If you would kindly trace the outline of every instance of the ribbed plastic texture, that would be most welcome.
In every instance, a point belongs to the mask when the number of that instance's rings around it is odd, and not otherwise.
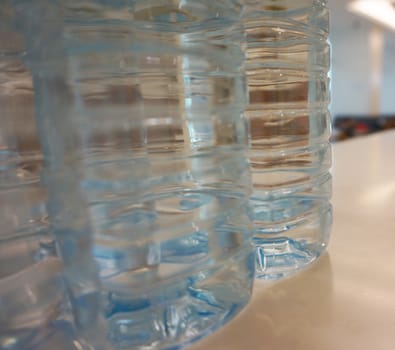
[[[254,268],[254,252],[251,243],[251,221],[248,210],[251,179],[247,159],[248,136],[243,112],[246,100],[240,20],[241,6],[237,1],[47,1],[19,1],[19,10],[24,21],[25,31],[30,36],[27,60],[33,73],[38,124],[46,166],[43,179],[49,190],[48,210],[65,266],[65,278],[77,328],[88,343],[94,340],[92,323],[114,349],[172,349],[199,338],[225,323],[240,311],[250,299]]]
[[[0,348],[5,350],[16,349],[27,349],[34,343],[34,339],[41,338],[46,335],[44,329],[59,315],[63,297],[63,289],[61,281],[62,264],[56,252],[54,236],[50,234],[46,206],[47,193],[40,183],[40,177],[43,164],[41,150],[35,125],[34,98],[32,76],[23,61],[26,50],[24,38],[17,28],[17,15],[10,1],[2,0],[0,4]]]
[[[252,169],[254,190],[251,198],[255,222],[254,237],[257,253],[257,277],[269,279],[277,279],[291,274],[309,265],[319,257],[327,246],[331,225],[331,177],[329,170],[331,163],[331,147],[329,143],[330,126],[329,103],[329,89],[330,47],[328,42],[329,16],[326,1],[318,0],[255,0],[249,1],[244,20],[247,39],[247,71],[250,102],[247,113],[250,124],[251,146],[249,157]]]

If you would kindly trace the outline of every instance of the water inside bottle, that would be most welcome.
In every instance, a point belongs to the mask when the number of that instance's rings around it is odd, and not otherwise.
[[[34,72],[39,124],[48,166],[44,175],[50,190],[50,212],[54,219],[54,228],[66,265],[69,281],[77,289],[74,308],[85,305],[85,311],[79,314],[82,320],[91,307],[86,307],[84,296],[94,288],[100,288],[100,314],[105,320],[102,330],[115,348],[152,349],[173,348],[199,338],[223,324],[241,310],[250,298],[254,266],[254,256],[250,243],[251,230],[248,203],[250,176],[246,156],[247,136],[242,112],[246,102],[241,64],[243,55],[240,49],[241,31],[236,29],[235,15],[241,11],[237,1],[157,2],[136,1],[129,5],[103,1],[86,1],[63,6],[63,12],[52,3],[45,6],[47,17],[26,24],[36,37],[29,59]],[[92,277],[93,269],[83,279],[79,275],[86,271],[78,260],[78,240],[68,242],[72,236],[80,236],[86,243],[91,239],[93,257],[98,268],[99,286],[78,289],[78,282]],[[37,9],[26,3],[30,20]],[[51,65],[39,65],[49,57]],[[91,238],[86,237],[85,230],[91,230]],[[61,40],[52,33],[62,33]]]
[[[254,190],[251,199],[255,220],[254,239],[257,249],[257,276],[264,278],[275,279],[294,273],[317,259],[328,244],[331,220],[331,207],[329,203],[331,192],[331,177],[328,172],[331,164],[331,151],[329,143],[330,119],[328,110],[329,96],[329,78],[328,11],[323,2],[314,0],[286,1],[261,0],[248,2],[244,20],[247,39],[247,69],[250,103],[246,112],[250,123],[251,145],[249,156],[252,169]]]
[[[56,250],[54,237],[49,231],[46,207],[47,193],[40,183],[40,177],[42,166],[42,155],[34,120],[34,96],[31,74],[25,64],[24,57],[26,50],[23,36],[17,29],[15,12],[10,2],[2,1],[0,7],[0,220],[1,224],[0,233],[0,348],[8,350],[25,349],[37,343],[39,339],[48,335],[48,324],[60,315],[63,302],[63,289],[61,276],[62,266]]]

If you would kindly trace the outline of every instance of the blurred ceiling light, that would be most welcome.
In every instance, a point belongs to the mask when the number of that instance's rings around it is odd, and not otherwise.
[[[395,5],[394,1],[388,0],[356,0],[351,2],[348,6],[348,10],[371,20],[378,24],[386,27],[391,29],[395,31]]]

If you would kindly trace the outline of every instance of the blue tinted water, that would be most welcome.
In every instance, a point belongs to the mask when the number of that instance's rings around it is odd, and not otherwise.
[[[21,1],[20,9],[26,32],[33,36],[27,59],[34,73],[38,121],[46,165],[43,180],[49,188],[49,212],[65,265],[65,278],[75,322],[81,338],[90,343],[98,338],[92,334],[103,334],[109,342],[108,347],[118,349],[174,349],[199,338],[225,323],[242,309],[249,300],[254,272],[254,254],[251,244],[251,225],[248,205],[250,175],[246,154],[247,141],[246,122],[242,114],[245,105],[240,28],[236,22],[241,10],[238,1],[193,1],[148,3],[144,1],[121,2],[107,1],[54,2],[47,0],[33,2]]]

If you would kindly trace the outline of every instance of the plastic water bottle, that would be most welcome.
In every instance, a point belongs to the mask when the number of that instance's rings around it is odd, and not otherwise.
[[[331,162],[331,149],[328,141],[330,130],[330,117],[328,113],[330,52],[328,41],[328,11],[325,0],[249,0],[244,17],[244,22],[247,39],[247,68],[250,103],[247,111],[251,134],[251,147],[249,157],[252,169],[254,190],[251,196],[255,222],[254,237],[257,253],[257,277],[275,279],[288,275],[309,265],[319,257],[327,246],[331,224],[331,207],[329,200],[331,193],[331,177],[329,173]]]
[[[43,178],[49,189],[48,209],[65,265],[67,283],[77,328],[86,328],[90,320],[105,320],[97,323],[111,346],[117,349],[173,349],[203,336],[228,321],[244,307],[250,298],[254,271],[254,252],[251,242],[251,222],[248,208],[251,180],[247,158],[247,130],[243,113],[246,98],[241,45],[242,33],[240,26],[241,4],[235,0],[207,1],[80,1],[20,0],[17,8],[24,14],[25,33],[30,36],[27,61],[33,72],[38,124],[46,166]],[[87,255],[91,253],[95,263],[93,267]],[[92,303],[98,295],[101,303]]]
[[[39,183],[42,166],[42,156],[34,121],[34,97],[31,74],[24,64],[25,45],[22,34],[17,31],[15,11],[9,1],[1,0],[0,5],[0,226],[0,348],[5,350],[18,349],[27,349],[36,344],[38,340],[49,336],[50,330],[48,324],[59,316],[63,298],[63,289],[61,279],[62,264],[56,252],[54,236],[49,232],[46,208],[46,192]]]
[[[64,265],[57,248],[55,236],[50,227],[47,208],[47,192],[41,183],[43,164],[42,150],[35,122],[35,93],[33,87],[33,77],[26,62],[27,50],[26,38],[18,23],[20,19],[14,1],[0,0],[0,224],[0,348],[6,350],[79,350],[86,349],[86,344],[79,340],[74,325],[70,322],[71,316],[64,280]]]

